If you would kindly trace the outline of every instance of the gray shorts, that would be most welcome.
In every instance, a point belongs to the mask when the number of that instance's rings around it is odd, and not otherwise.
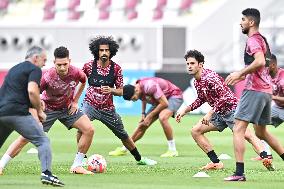
[[[215,112],[213,114],[210,120],[210,122],[220,131],[218,132],[222,132],[225,128],[229,127],[232,131],[234,126],[235,121],[234,123],[235,117],[234,119],[235,110],[233,110],[231,111],[225,115],[221,115]]]
[[[174,119],[175,115],[175,114],[179,108],[182,104],[183,103],[183,99],[181,98],[170,97],[168,100],[168,104],[169,102],[167,109],[168,109],[173,112],[173,116],[172,116]],[[151,106],[149,110],[147,111],[146,115],[148,114],[155,109],[156,106]]]
[[[244,90],[242,94],[241,98],[236,110],[235,118],[241,120],[251,123],[264,126],[270,124],[271,122],[271,95],[267,93],[249,90]]]
[[[68,109],[62,109],[64,110],[49,111],[45,111],[47,117],[45,122],[43,122],[43,128],[45,132],[48,132],[56,120],[58,120],[69,130],[71,129],[73,125],[80,117],[84,115],[82,111],[82,110],[79,109],[78,112],[73,114],[74,115],[69,115],[68,113]]]
[[[276,105],[273,105],[271,109],[271,124],[275,126],[276,127],[277,127],[284,122],[284,110],[283,106],[282,108]]]
[[[122,140],[126,140],[129,137],[127,133],[124,128],[121,118],[119,115],[115,110],[111,111],[105,111],[97,109],[96,109],[92,106],[86,102],[83,102],[83,106],[82,109],[84,113],[88,116],[91,121],[95,120],[95,119],[100,121],[108,127],[118,138]]]

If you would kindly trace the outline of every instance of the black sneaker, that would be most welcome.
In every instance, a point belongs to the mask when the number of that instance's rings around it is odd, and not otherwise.
[[[59,180],[57,176],[53,175],[47,175],[43,173],[41,173],[41,180],[42,184],[50,185],[59,187],[63,187],[64,185],[64,183],[63,183]]]

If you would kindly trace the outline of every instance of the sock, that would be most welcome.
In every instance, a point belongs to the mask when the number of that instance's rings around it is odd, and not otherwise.
[[[262,159],[267,158],[267,152],[266,151],[262,151],[259,155]]]
[[[45,172],[41,172],[45,174],[45,175],[49,175],[49,176],[53,174],[48,170],[43,171]]]
[[[77,152],[77,153],[74,160],[73,165],[72,164],[71,168],[74,168],[79,166],[82,166],[82,163],[85,156],[85,154],[80,152]]]
[[[213,163],[219,163],[220,161],[217,156],[215,152],[214,151],[213,149],[211,152],[210,150],[207,154],[207,155]]]
[[[236,162],[236,170],[235,174],[238,176],[242,176],[244,173],[244,162]]]
[[[129,152],[134,156],[134,157],[136,161],[140,161],[141,160],[141,156],[136,147],[134,149]]]
[[[281,160],[284,160],[284,153],[281,155],[279,156],[283,159]]]
[[[270,147],[266,141],[262,140],[260,141],[262,142],[264,146],[264,150],[266,151],[268,156],[272,155],[270,148]]]
[[[0,161],[0,167],[5,168],[5,167],[12,158],[7,154],[4,154]]]
[[[168,140],[168,149],[171,151],[176,151],[176,148],[175,141],[173,138],[172,140]]]

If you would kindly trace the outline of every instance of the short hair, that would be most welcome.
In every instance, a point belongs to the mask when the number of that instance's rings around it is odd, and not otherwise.
[[[277,58],[275,54],[271,54],[271,61],[272,61],[277,64]]]
[[[98,36],[91,40],[91,41],[89,45],[89,49],[94,57],[94,59],[99,59],[99,49],[100,45],[109,45],[110,55],[110,59],[114,56],[115,56],[119,48],[119,47],[118,43],[114,40],[112,36]]]
[[[261,19],[259,10],[254,8],[248,8],[244,10],[243,9],[242,14],[247,17],[251,17],[255,22],[258,27],[260,23],[260,21]]]
[[[25,59],[28,59],[34,56],[34,55],[38,55],[43,54],[41,53],[45,50],[44,49],[38,46],[31,46],[33,47],[29,48],[26,54]]]
[[[69,58],[69,51],[66,47],[62,46],[59,47],[54,50],[54,57],[57,58]]]
[[[128,84],[129,85],[125,85],[123,88],[123,96],[124,100],[131,100],[132,96],[133,97],[135,90],[135,86]]]
[[[184,57],[186,61],[189,57],[195,58],[198,62],[199,63],[203,62],[204,64],[204,57],[202,53],[196,50],[191,50],[187,51],[187,52]]]

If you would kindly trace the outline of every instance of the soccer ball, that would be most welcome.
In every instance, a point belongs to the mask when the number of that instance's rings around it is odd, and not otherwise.
[[[93,154],[95,155],[90,156],[87,161],[87,168],[88,170],[93,172],[96,173],[102,173],[106,171],[107,164],[105,158],[101,155],[97,154]]]

